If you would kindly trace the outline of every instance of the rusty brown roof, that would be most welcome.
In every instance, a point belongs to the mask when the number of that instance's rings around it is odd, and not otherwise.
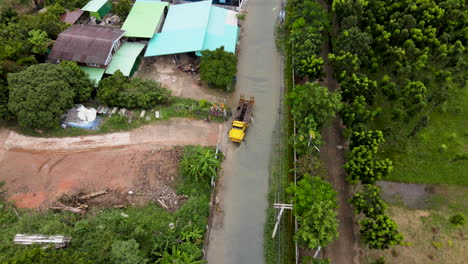
[[[101,65],[105,64],[107,58],[112,48],[114,42],[122,37],[125,31],[109,27],[105,27],[92,25],[72,25],[72,26],[60,34],[57,39],[49,56],[49,59],[58,60],[69,60],[84,63],[101,64]]]
[[[79,18],[83,13],[84,11],[80,9],[77,9],[73,11],[68,11],[68,10],[61,16],[60,21],[64,22],[65,23],[74,24]]]

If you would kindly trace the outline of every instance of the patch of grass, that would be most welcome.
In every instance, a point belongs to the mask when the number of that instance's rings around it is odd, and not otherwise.
[[[29,136],[44,137],[62,137],[81,136],[101,134],[131,130],[145,125],[167,120],[174,117],[181,117],[201,120],[208,118],[208,111],[212,104],[208,102],[206,103],[201,103],[197,100],[187,98],[173,97],[173,101],[171,104],[158,106],[146,111],[146,116],[150,116],[150,120],[146,120],[145,118],[138,118],[142,110],[133,110],[134,114],[134,117],[131,124],[128,123],[126,117],[122,117],[117,114],[115,114],[110,117],[104,116],[99,130],[88,130],[77,128],[68,128],[64,129],[60,128],[56,128],[39,133],[33,130],[27,129],[15,128],[18,132]],[[211,120],[217,122],[224,122],[223,117],[211,117]],[[160,116],[159,120],[155,116],[155,111],[160,111]]]
[[[246,14],[244,13],[239,13],[238,15],[237,13],[237,18],[240,20],[245,20],[246,16]]]
[[[427,210],[420,210],[412,209],[400,204],[389,203],[388,213],[391,218],[395,220],[399,227],[400,232],[404,235],[405,246],[398,246],[393,249],[383,251],[379,250],[366,250],[361,263],[370,263],[383,256],[387,263],[412,263],[416,264],[431,263],[461,263],[460,260],[463,260],[467,250],[466,237],[468,230],[468,226],[456,227],[450,223],[450,217],[458,213],[468,214],[468,187],[455,185],[438,185],[429,200],[431,207]]]
[[[466,118],[468,115],[468,89],[463,89],[453,90],[450,99],[444,104],[434,109],[428,116],[428,125],[420,130],[415,137],[406,137],[406,147],[403,149],[396,149],[397,145],[387,148],[385,155],[392,159],[394,163],[394,169],[387,180],[416,183],[449,184],[468,185],[468,177],[465,176],[468,169],[468,159],[463,158],[468,151],[468,130],[466,124]],[[409,124],[414,126],[417,124]]]

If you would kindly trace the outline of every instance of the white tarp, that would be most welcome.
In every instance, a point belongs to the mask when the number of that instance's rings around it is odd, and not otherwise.
[[[80,105],[77,109],[78,118],[83,122],[93,122],[96,118],[97,113],[96,109],[92,108],[87,108],[82,105]]]

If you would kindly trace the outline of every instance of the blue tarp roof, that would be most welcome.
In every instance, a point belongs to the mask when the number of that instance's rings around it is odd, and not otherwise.
[[[146,50],[145,57],[189,52],[199,52],[206,49],[212,50],[224,46],[226,51],[235,52],[235,48],[238,37],[237,12],[213,6],[210,1],[202,1],[193,3],[174,5],[170,6],[168,14],[161,33],[156,33],[150,41]]]

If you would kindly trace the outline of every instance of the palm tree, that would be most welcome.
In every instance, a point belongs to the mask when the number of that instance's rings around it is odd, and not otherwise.
[[[180,163],[180,168],[183,175],[193,178],[197,181],[208,179],[217,176],[217,170],[220,166],[221,161],[216,157],[221,154],[216,154],[212,149],[208,148],[203,148],[197,145],[192,151],[186,151]]]

